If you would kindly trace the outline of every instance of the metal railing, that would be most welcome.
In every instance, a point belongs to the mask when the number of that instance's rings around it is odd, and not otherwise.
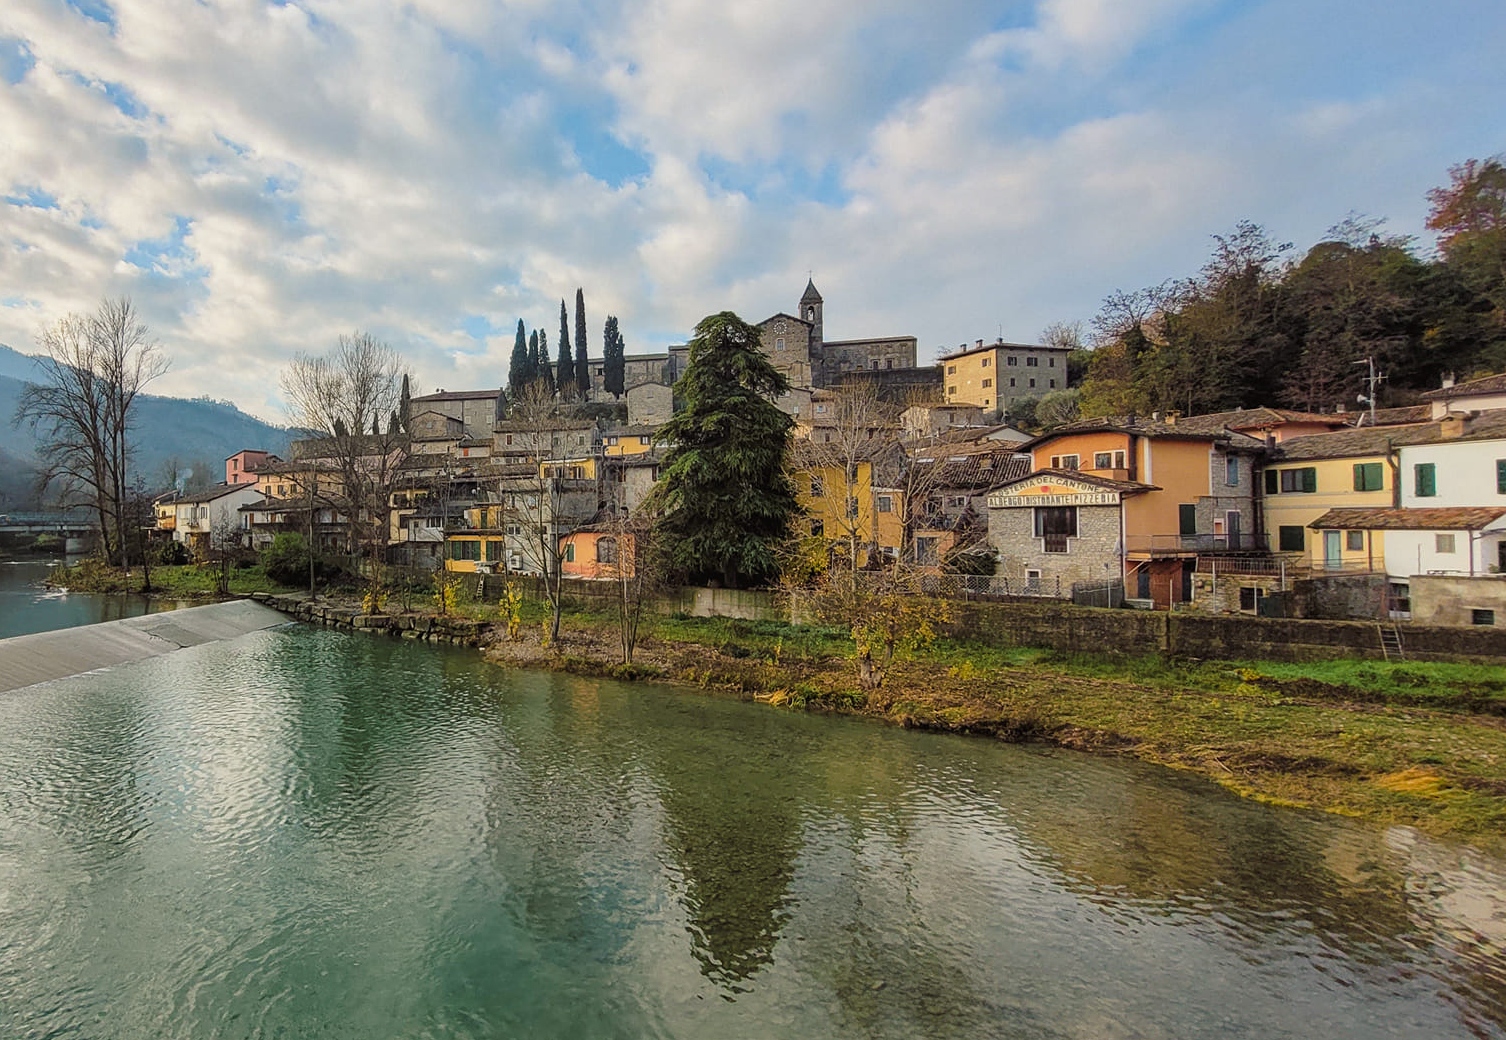
[[[1126,551],[1133,553],[1175,552],[1180,553],[1263,552],[1268,550],[1268,542],[1265,535],[1241,532],[1232,534],[1131,535],[1126,540]]]

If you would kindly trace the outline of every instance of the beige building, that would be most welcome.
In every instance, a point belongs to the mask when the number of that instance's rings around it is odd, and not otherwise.
[[[976,345],[942,357],[946,404],[973,404],[990,413],[1006,414],[1011,403],[1024,398],[1036,398],[1067,387],[1067,348],[1007,343],[1000,340],[987,345],[980,339]]]
[[[459,421],[464,427],[464,434],[471,437],[485,437],[490,435],[496,417],[499,389],[489,390],[453,391],[440,390],[435,393],[411,398],[409,416],[416,417],[425,412],[434,412]]]

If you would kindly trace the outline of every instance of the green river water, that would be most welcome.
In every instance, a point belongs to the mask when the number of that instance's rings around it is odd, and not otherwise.
[[[291,626],[0,696],[0,1038],[547,1037],[1456,1038],[1506,1036],[1506,892],[1500,863],[1411,835],[1242,801],[1196,779],[1130,762],[896,730],[656,687],[496,669],[474,652]]]

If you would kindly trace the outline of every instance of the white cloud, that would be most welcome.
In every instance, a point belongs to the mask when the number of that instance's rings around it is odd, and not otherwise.
[[[1487,103],[1456,103],[1432,66],[1414,68],[1405,87],[1346,90],[1261,80],[1263,37],[1229,16],[1175,53],[1178,64],[1218,66],[1218,77],[1143,62],[1210,17],[1210,0],[943,1],[925,8],[900,1],[511,0],[300,0],[117,0],[113,27],[88,20],[57,0],[9,0],[0,7],[0,38],[22,39],[35,64],[13,84],[0,80],[0,194],[45,192],[58,208],[0,204],[0,341],[29,349],[40,322],[122,291],[134,294],[175,361],[163,389],[233,398],[261,414],[276,415],[276,371],[295,350],[319,351],[356,326],[384,335],[409,354],[424,386],[494,385],[502,380],[517,318],[556,334],[558,300],[585,286],[593,348],[607,313],[621,316],[631,350],[681,338],[705,312],[732,307],[755,319],[795,304],[809,268],[828,299],[828,331],[833,337],[908,330],[930,346],[997,333],[1027,338],[1052,318],[1088,317],[1104,293],[1196,269],[1211,233],[1251,215],[1290,239],[1321,230],[1351,208],[1395,215],[1461,154],[1434,152],[1440,106],[1456,125],[1493,127]],[[1261,0],[1266,24],[1315,37],[1311,9],[1294,0]],[[1463,52],[1475,89],[1503,75]],[[1390,54],[1354,54],[1352,62],[1402,61],[1406,32]],[[478,315],[494,332],[478,341],[462,331]],[[166,257],[151,250],[182,232]]]

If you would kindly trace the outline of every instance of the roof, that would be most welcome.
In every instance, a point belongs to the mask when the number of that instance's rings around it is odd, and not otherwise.
[[[244,454],[259,454],[274,457],[271,452],[263,449],[241,449],[231,455],[226,457],[225,462]]]
[[[965,347],[954,352],[939,354],[938,362],[959,358],[984,351],[1000,349],[1042,351],[1052,351],[1065,354],[1070,352],[1072,348],[1054,346],[1043,344],[1028,344],[1007,342],[998,340],[981,346]]]
[[[953,450],[943,455],[930,453],[915,460],[915,465],[929,470],[925,483],[933,490],[962,489],[982,490],[1019,479],[1029,474],[1032,463],[1027,456],[1018,456],[1012,450],[995,448],[991,451],[979,450],[961,451]]]
[[[1475,530],[1480,530],[1506,515],[1506,507],[1371,508],[1332,508],[1307,526],[1317,529]]]
[[[1393,425],[1425,422],[1431,420],[1431,406],[1427,404],[1381,409],[1376,409],[1374,425]],[[1359,422],[1363,423],[1369,414],[1362,412],[1359,416]]]
[[[1229,447],[1253,451],[1265,448],[1262,440],[1220,427],[1215,430],[1185,427],[1183,420],[1166,421],[1140,416],[1131,415],[1098,417],[1065,424],[1043,434],[1024,446],[1033,448],[1063,436],[1097,432],[1119,432],[1152,438],[1224,441]]]
[[[996,486],[993,490],[1009,486],[1046,479],[1069,480],[1126,494],[1136,494],[1144,492],[1163,490],[1158,486],[1132,481],[1123,481],[1074,470],[1046,468],[1029,472],[1018,478],[1009,480]]]
[[[454,391],[440,391],[426,395],[411,397],[411,403],[496,399],[502,391],[498,388],[488,390]]]
[[[660,428],[654,425],[640,424],[638,425],[628,425],[617,427],[608,427],[602,431],[603,437],[624,436],[651,436]]]
[[[808,284],[801,297],[800,301],[802,304],[809,303],[820,303],[823,299],[813,283],[813,279],[808,279]]]
[[[206,491],[180,497],[175,500],[174,505],[201,503],[212,501],[238,491],[254,488],[256,484],[255,480],[231,485],[217,485]]]
[[[910,335],[866,337],[842,340],[823,340],[823,346],[828,347],[834,346],[838,347],[867,344],[894,343],[906,343],[917,342],[917,337]]]
[[[1468,418],[1456,414],[1451,422],[1462,424],[1456,436],[1445,436],[1444,427],[1449,420],[1394,426],[1365,427],[1293,438],[1275,447],[1272,457],[1276,461],[1354,457],[1386,453],[1389,448],[1411,445],[1439,443],[1457,440],[1477,440],[1506,439],[1506,410],[1481,412]]]
[[[1427,392],[1421,395],[1426,400],[1440,400],[1454,397],[1481,394],[1497,394],[1506,393],[1506,374],[1495,374]]]
[[[1175,425],[1180,429],[1188,429],[1206,432],[1215,432],[1225,429],[1240,431],[1255,429],[1265,429],[1291,423],[1323,424],[1335,428],[1349,427],[1353,421],[1353,414],[1316,413],[1261,407],[1177,418]]]
[[[813,323],[789,314],[785,312],[777,312],[757,324],[761,327],[777,319],[782,317],[814,329]]]

